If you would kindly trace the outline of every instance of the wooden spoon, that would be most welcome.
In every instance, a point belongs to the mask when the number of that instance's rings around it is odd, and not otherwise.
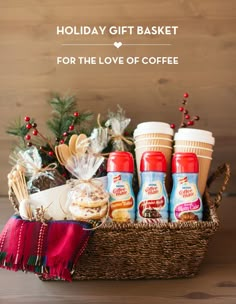
[[[64,165],[66,164],[69,158],[71,158],[72,155],[69,148],[66,144],[62,144],[58,146],[56,147],[58,147],[57,150],[60,159]]]
[[[78,135],[74,134],[73,134],[70,139],[69,142],[69,148],[72,155],[76,155],[76,141],[78,137]]]
[[[58,147],[60,146],[55,146],[55,153],[58,160],[60,164],[64,166],[64,164],[60,157],[59,148]]]
[[[81,134],[77,137],[76,144],[76,153],[79,154],[84,154],[86,152],[89,145],[89,139],[85,134]]]

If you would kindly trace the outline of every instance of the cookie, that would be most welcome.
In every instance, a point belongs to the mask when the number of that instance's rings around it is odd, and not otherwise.
[[[94,208],[103,206],[107,204],[108,202],[109,196],[107,195],[108,196],[103,195],[96,198],[92,197],[92,199],[90,196],[89,199],[91,198],[91,201],[88,200],[88,198],[87,198],[83,200],[78,200],[76,201],[77,205],[83,208]]]
[[[98,220],[103,218],[107,213],[108,205],[106,204],[101,205],[103,206],[95,207],[83,207],[79,206],[77,202],[75,202],[70,205],[69,210],[74,218],[74,219],[79,220],[85,221],[90,220]]]
[[[109,198],[109,194],[103,191],[99,190],[94,190],[96,191],[92,191],[88,194],[85,192],[80,192],[77,196],[73,198],[77,205],[83,208],[89,207],[87,208],[93,208],[100,207],[107,204]]]

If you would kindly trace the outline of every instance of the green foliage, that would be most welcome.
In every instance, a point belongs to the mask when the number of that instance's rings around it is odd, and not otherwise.
[[[19,118],[14,120],[14,121],[10,123],[6,130],[6,133],[10,135],[12,135],[18,137],[19,141],[18,146],[22,148],[26,145],[25,144],[24,137],[28,134],[29,130],[25,127],[25,122],[22,122],[22,120],[19,116]],[[33,120],[32,121],[33,123]]]
[[[25,126],[25,123],[22,123],[22,120],[19,116],[19,118],[12,122],[8,127],[6,131],[8,134],[16,136],[22,138],[28,133],[28,131]]]
[[[68,143],[72,134],[77,134],[84,133],[89,135],[92,127],[89,123],[93,116],[91,112],[81,112],[77,111],[77,102],[75,96],[68,96],[62,97],[55,93],[49,101],[52,110],[50,119],[46,122],[48,129],[53,135],[49,137],[40,132],[40,126],[38,125],[34,128],[26,129],[26,123],[34,124],[35,120],[31,118],[29,122],[25,122],[23,119],[19,118],[12,122],[8,127],[6,131],[9,134],[18,138],[19,140],[15,148],[15,150],[19,149],[24,150],[32,145],[37,148],[42,158],[42,162],[44,166],[57,161],[55,154],[49,155],[49,151],[54,151],[60,140],[64,140]],[[65,170],[58,163],[58,168],[60,172],[64,173]],[[26,141],[25,137],[28,133],[32,138]],[[32,135],[33,129],[38,132],[37,136]],[[70,125],[74,127],[74,130],[69,130]],[[62,134],[67,132],[67,136],[65,138]],[[79,115],[74,115],[76,111]]]
[[[86,122],[90,121],[93,116],[91,112],[87,112],[79,113],[79,116],[77,117],[74,116],[74,112],[76,109],[76,98],[73,96],[69,96],[61,97],[58,95],[54,95],[52,99],[48,101],[52,108],[52,118],[46,122],[49,129],[54,135],[57,138],[62,138],[63,133],[68,131],[70,125],[74,125],[74,130],[70,132],[70,135],[77,133],[81,133],[82,125]]]

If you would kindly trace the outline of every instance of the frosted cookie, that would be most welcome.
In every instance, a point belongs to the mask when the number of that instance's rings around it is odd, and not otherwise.
[[[103,206],[93,207],[86,207],[84,208],[78,205],[78,203],[74,202],[69,206],[69,210],[74,218],[76,220],[80,220],[84,221],[91,220],[98,220],[103,218],[107,213],[108,205],[106,204],[101,205]]]
[[[86,194],[86,196],[79,196],[75,199],[78,206],[85,208],[87,207],[92,208],[100,207],[107,204],[108,203],[109,195],[108,193],[100,191],[94,191],[89,194],[89,198]]]

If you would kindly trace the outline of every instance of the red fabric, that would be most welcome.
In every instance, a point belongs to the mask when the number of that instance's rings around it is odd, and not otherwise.
[[[90,224],[74,221],[49,221],[46,225],[39,222],[32,222],[23,220],[18,216],[13,216],[8,221],[0,235],[0,267],[16,271],[20,270],[33,272],[49,279],[56,278],[72,281],[71,274],[79,258],[83,252],[87,244],[91,231],[92,230],[85,230],[91,228]]]

